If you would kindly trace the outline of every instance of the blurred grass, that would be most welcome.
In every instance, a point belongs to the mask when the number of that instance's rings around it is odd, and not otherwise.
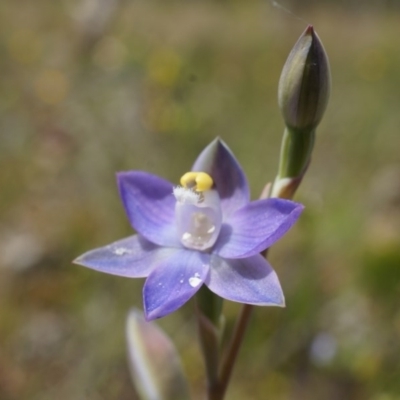
[[[200,150],[218,134],[228,143],[244,167],[256,199],[265,183],[275,177],[283,126],[275,98],[280,71],[289,51],[306,24],[262,1],[73,1],[2,1],[0,5],[0,373],[0,400],[135,399],[125,361],[124,322],[129,307],[141,305],[141,282],[98,274],[70,264],[78,254],[132,233],[115,190],[115,171],[127,169],[145,169],[175,182],[187,170]],[[288,301],[286,310],[257,308],[228,396],[232,399],[358,399],[391,400],[400,398],[400,314],[398,309],[400,257],[400,115],[397,110],[400,98],[399,8],[377,7],[377,3],[361,5],[308,2],[307,7],[293,6],[297,14],[314,24],[330,57],[334,88],[328,110],[320,127],[312,163],[297,199],[307,206],[300,222],[271,252],[271,261],[279,275]],[[181,311],[160,321],[179,347],[198,399],[203,388],[201,361],[193,336],[192,305],[188,303]],[[232,325],[239,305],[225,304],[228,327]]]

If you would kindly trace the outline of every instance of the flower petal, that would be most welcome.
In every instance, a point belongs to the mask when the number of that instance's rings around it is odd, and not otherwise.
[[[105,246],[87,252],[76,259],[74,263],[102,272],[120,276],[135,278],[143,277],[147,277],[156,264],[165,258],[171,256],[178,249],[171,249],[160,247],[149,242],[138,235],[134,235]]]
[[[284,297],[277,275],[262,255],[257,254],[251,257],[243,259],[223,259],[215,255],[212,255],[210,273],[208,278],[205,282],[209,289],[219,296],[232,301],[248,304],[270,306],[285,306]]]
[[[224,219],[229,215],[249,202],[250,196],[247,181],[244,173],[240,165],[231,151],[225,143],[221,139],[217,138],[206,147],[198,157],[193,166],[192,171],[205,172],[209,174],[213,179],[221,199],[221,203]]]
[[[176,251],[174,255],[158,264],[155,270],[151,273],[147,279],[143,289],[143,294],[145,314],[147,320],[151,320],[162,317],[174,311],[180,307],[192,297],[199,289],[208,275],[210,254],[194,251],[181,249]]]
[[[289,230],[299,217],[304,208],[301,204],[287,200],[272,198],[252,202],[239,210],[232,215],[230,217],[222,227],[218,240],[214,248],[213,252],[225,258],[244,258],[259,253],[269,247],[279,239]]]
[[[127,214],[130,222],[134,229],[141,235],[150,241],[161,246],[174,247],[181,247],[176,231],[175,216],[175,199],[173,195],[173,186],[170,182],[151,174],[139,171],[119,172],[117,176],[119,191]]]

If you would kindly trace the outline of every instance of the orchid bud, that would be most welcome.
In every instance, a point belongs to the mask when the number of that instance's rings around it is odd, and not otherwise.
[[[329,97],[331,82],[328,58],[321,42],[310,24],[298,40],[289,55],[282,72],[280,79],[278,91],[278,101],[286,126],[283,137],[278,174],[271,191],[271,196],[291,199],[301,182],[310,162],[315,139],[315,130],[321,119],[326,108]]]
[[[309,25],[297,42],[290,53],[283,69],[279,82],[278,97],[279,105],[285,121],[286,126],[294,130],[310,130],[315,129],[321,120],[327,105],[330,91],[331,82],[328,58],[323,46],[318,36],[311,25]]]

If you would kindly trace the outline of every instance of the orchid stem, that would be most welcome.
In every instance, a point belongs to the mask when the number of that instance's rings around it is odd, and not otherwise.
[[[242,343],[253,309],[253,306],[248,304],[244,304],[242,308],[236,324],[234,330],[231,341],[228,346],[225,358],[222,360],[219,377],[219,384],[216,390],[218,395],[210,398],[210,400],[221,400],[224,398],[226,391],[240,347]]]
[[[227,389],[239,350],[244,338],[245,333],[251,317],[254,306],[249,304],[243,304],[242,308],[233,331],[232,337],[220,366],[219,380],[218,391],[219,397],[209,397],[209,400],[223,400]],[[266,258],[268,253],[268,248],[260,254]],[[260,197],[263,198],[268,197],[267,191]]]

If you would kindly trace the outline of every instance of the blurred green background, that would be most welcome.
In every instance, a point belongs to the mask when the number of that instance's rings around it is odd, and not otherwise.
[[[218,134],[230,145],[248,175],[254,199],[276,174],[283,125],[276,98],[279,75],[288,53],[308,23],[313,23],[330,57],[334,88],[328,109],[319,129],[312,163],[296,198],[307,207],[298,225],[271,251],[270,260],[280,277],[287,301],[287,309],[256,308],[226,399],[315,400],[357,399],[400,400],[400,11],[398,1],[282,2],[298,16],[290,15],[268,1],[190,0],[59,0],[1,0],[0,11],[0,400],[86,400],[136,399],[127,370],[124,328],[128,308],[141,307],[141,289],[143,282],[104,275],[70,264],[82,252],[132,234],[116,191],[115,171],[130,169],[148,170],[176,182],[206,145]],[[193,388],[194,399],[203,399],[204,374],[195,336],[192,303],[159,322],[177,344]],[[232,325],[240,305],[226,302],[227,328]]]

